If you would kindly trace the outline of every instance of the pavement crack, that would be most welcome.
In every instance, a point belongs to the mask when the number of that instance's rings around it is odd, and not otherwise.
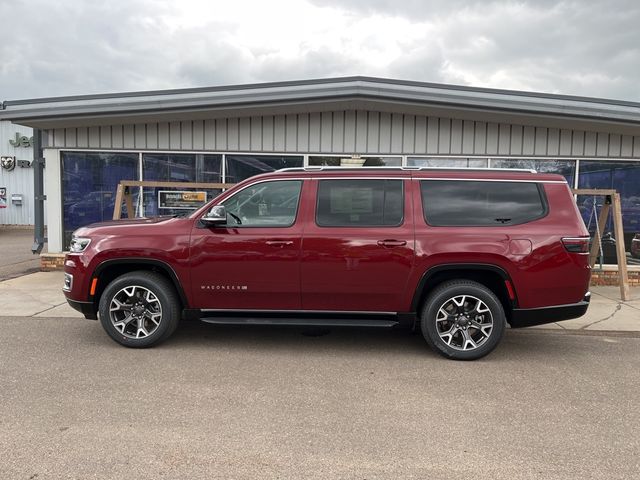
[[[62,305],[64,305],[65,302],[63,302],[59,304],[54,304],[54,305],[47,308],[41,311],[35,313],[30,316],[34,317],[42,313],[46,312]]]
[[[606,317],[591,323],[580,328],[582,330],[583,330],[589,327],[613,318],[622,308],[623,303],[617,303],[615,308],[613,312],[608,316]]]

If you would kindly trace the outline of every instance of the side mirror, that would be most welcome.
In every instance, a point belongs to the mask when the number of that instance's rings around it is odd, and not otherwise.
[[[227,221],[227,215],[225,207],[221,205],[213,206],[208,213],[201,217],[201,221],[208,226],[219,226],[226,225]]]

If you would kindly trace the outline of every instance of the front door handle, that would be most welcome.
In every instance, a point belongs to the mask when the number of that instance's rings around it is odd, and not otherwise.
[[[399,240],[388,239],[384,240],[380,240],[376,243],[381,246],[388,247],[404,246],[408,243],[407,242],[403,240]]]
[[[293,245],[294,242],[289,240],[269,240],[265,242],[267,243],[266,244],[270,246],[277,246],[281,247]]]

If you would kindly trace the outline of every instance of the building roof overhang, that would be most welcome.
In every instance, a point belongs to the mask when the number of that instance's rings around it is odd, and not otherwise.
[[[640,134],[640,103],[594,98],[446,85],[365,77],[347,77],[327,79],[216,87],[45,98],[2,102],[0,110],[0,119],[31,127],[44,129],[83,126],[171,121],[228,117],[238,117],[346,110],[371,110],[507,123]]]

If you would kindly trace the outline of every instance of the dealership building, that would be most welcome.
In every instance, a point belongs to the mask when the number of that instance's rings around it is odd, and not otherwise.
[[[613,100],[466,87],[362,77],[343,78],[173,90],[64,97],[2,102],[0,120],[14,122],[7,131],[9,138],[29,127],[42,131],[49,252],[64,252],[75,228],[113,216],[116,187],[121,180],[234,183],[253,175],[287,167],[334,165],[497,168],[527,168],[562,174],[573,188],[613,188],[620,191],[627,251],[634,233],[640,232],[640,103]],[[173,212],[158,202],[158,189],[146,188],[136,198],[136,214],[148,216]],[[594,227],[594,217],[603,200],[578,196],[577,201],[586,223]],[[31,201],[25,194],[23,208]]]

